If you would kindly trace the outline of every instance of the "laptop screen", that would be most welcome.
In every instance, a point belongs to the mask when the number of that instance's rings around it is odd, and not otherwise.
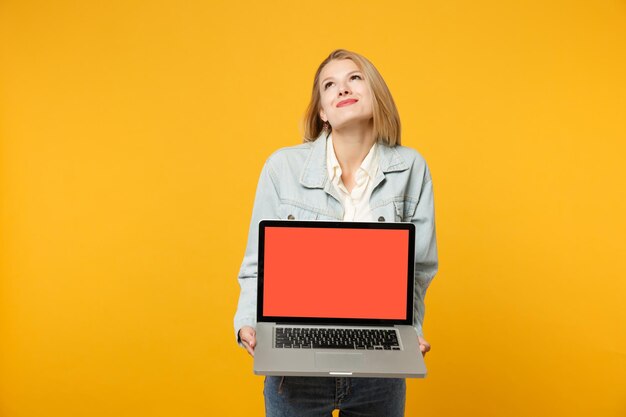
[[[400,228],[379,227],[373,228],[359,228],[359,223],[333,223],[336,227],[318,222],[311,222],[303,227],[269,226],[264,227],[263,258],[262,262],[263,278],[262,316],[274,317],[344,319],[406,320],[410,310],[407,306],[409,286],[410,233],[408,227]],[[319,227],[309,224],[318,223]]]

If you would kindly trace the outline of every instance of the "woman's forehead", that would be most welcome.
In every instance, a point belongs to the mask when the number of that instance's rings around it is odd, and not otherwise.
[[[356,63],[350,59],[346,58],[347,59],[336,60],[332,60],[325,65],[320,73],[320,80],[330,77],[336,77],[354,71],[358,71],[360,70]]]

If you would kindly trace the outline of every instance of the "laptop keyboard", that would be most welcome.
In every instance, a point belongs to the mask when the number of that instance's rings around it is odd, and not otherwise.
[[[360,329],[338,328],[311,328],[277,327],[275,330],[275,341],[274,346],[277,348],[285,348],[308,349],[312,348],[325,349],[382,350],[400,350],[396,331],[392,329]]]

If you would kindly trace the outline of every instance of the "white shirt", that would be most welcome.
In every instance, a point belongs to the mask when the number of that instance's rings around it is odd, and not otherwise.
[[[374,221],[369,204],[370,197],[374,186],[374,181],[378,168],[377,144],[375,142],[355,174],[355,185],[351,192],[348,191],[341,178],[342,172],[334,150],[331,133],[327,140],[327,150],[326,154],[328,175],[333,185],[337,191],[344,209],[343,221]]]

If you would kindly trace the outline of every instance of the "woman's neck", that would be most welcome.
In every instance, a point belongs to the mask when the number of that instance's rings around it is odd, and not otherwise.
[[[375,142],[374,132],[371,125],[363,129],[353,129],[337,130],[333,129],[332,133],[333,147],[338,161],[343,173],[351,176],[356,172],[367,155]]]

